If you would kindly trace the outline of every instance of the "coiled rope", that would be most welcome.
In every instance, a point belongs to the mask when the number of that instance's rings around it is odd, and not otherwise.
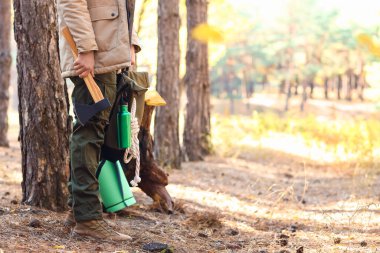
[[[136,187],[141,182],[140,173],[140,154],[139,143],[138,134],[140,129],[136,115],[136,99],[134,98],[132,103],[131,114],[131,136],[132,140],[131,147],[130,147],[125,150],[124,157],[124,163],[128,163],[134,158],[136,159],[136,163],[135,174],[134,179],[130,182],[133,187]]]

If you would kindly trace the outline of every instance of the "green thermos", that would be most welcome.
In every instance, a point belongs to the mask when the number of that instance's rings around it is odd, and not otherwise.
[[[130,206],[136,203],[136,201],[126,178],[121,165],[119,161],[115,163],[107,160],[102,160],[97,169],[96,174],[99,184],[99,190],[102,201],[105,208],[107,212],[116,212],[128,206]]]
[[[131,145],[131,115],[129,111],[128,113],[128,106],[126,105],[120,105],[119,110],[117,117],[117,122],[118,142],[118,147],[121,149],[125,149],[130,147]]]

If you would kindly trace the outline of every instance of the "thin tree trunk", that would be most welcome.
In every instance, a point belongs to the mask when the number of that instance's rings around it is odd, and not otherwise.
[[[8,114],[7,114],[9,103],[9,89],[10,81],[11,59],[10,41],[11,17],[11,0],[0,1],[0,16],[2,20],[0,27],[0,146],[9,146],[7,135],[8,129]]]
[[[354,74],[353,75],[354,84],[353,89],[356,90],[357,90],[359,86],[359,81],[360,75]]]
[[[294,54],[294,50],[291,45],[293,43],[291,43],[293,39],[296,32],[297,26],[292,20],[288,25],[288,48],[286,49],[287,63],[287,75],[285,83],[285,89],[287,93],[286,98],[284,111],[287,112],[289,109],[290,105],[290,101],[292,93],[292,84],[291,80],[294,79],[294,72],[295,74],[294,67],[293,58]],[[295,6],[295,2],[291,1],[288,6],[288,16],[291,17],[293,16]]]
[[[343,85],[343,79],[342,75],[340,75],[338,76],[337,87],[337,96],[338,100],[341,100],[341,93]]]
[[[364,92],[366,81],[365,83],[365,78],[363,73],[362,72],[359,76],[358,83],[358,96],[361,102],[365,101],[364,100]]]
[[[303,81],[302,86],[303,90],[302,91],[302,101],[300,107],[300,111],[303,112],[304,112],[305,107],[307,100],[308,96],[307,98],[307,91],[308,83],[307,81]]]
[[[348,101],[352,101],[352,94],[354,79],[352,71],[350,71],[347,75],[347,82],[346,99]]]
[[[143,0],[142,5],[141,3],[141,8],[139,12],[137,17],[138,17],[137,27],[136,30],[137,34],[141,34],[140,33],[142,29],[142,22],[145,17],[146,12],[146,8],[150,0]]]
[[[329,98],[329,79],[326,77],[325,76],[324,83],[324,96],[327,101]]]
[[[309,85],[310,87],[310,91],[309,95],[311,99],[313,98],[314,94],[314,90],[315,86],[314,81],[310,81]]]
[[[53,210],[62,210],[66,209],[67,190],[66,186],[69,168],[69,154],[68,150],[69,140],[69,132],[71,128],[71,119],[68,115],[68,99],[66,85],[60,75],[59,64],[55,1],[51,0],[14,0],[15,16],[15,37],[18,49],[17,63],[18,77],[19,104],[20,135],[22,158],[22,170],[23,174],[22,189],[24,203]]]
[[[294,96],[298,96],[298,91],[299,83],[297,80],[294,87]]]
[[[193,161],[202,160],[204,156],[211,152],[210,135],[210,86],[208,68],[208,48],[207,44],[198,41],[192,38],[191,31],[200,24],[207,23],[207,0],[186,0],[187,12],[187,28],[188,32],[186,62],[186,71],[185,84],[188,102],[186,108],[186,115],[184,135],[184,148],[185,156],[188,160]]]
[[[262,79],[262,90],[264,91],[267,85],[268,81],[268,75],[266,74],[265,73]]]
[[[202,100],[201,123],[201,150],[203,156],[211,154],[212,150],[211,135],[211,122],[210,118],[211,110],[211,102],[210,104],[211,90],[209,77],[208,58],[208,49],[206,44],[205,48],[206,48],[203,55],[201,55],[203,64],[202,69],[198,72],[203,72],[202,76],[204,79],[202,83]],[[207,5],[206,7],[206,14],[207,12]]]
[[[365,70],[365,64],[363,60],[361,61],[361,65],[360,74],[358,76],[358,95],[359,98],[363,103],[364,99],[364,90],[366,86]]]
[[[286,81],[285,80],[286,94],[286,98],[284,111],[287,112],[289,109],[291,96],[292,94],[291,90],[292,86],[290,81],[288,77]]]
[[[173,168],[180,169],[181,159],[179,137],[179,73],[180,56],[179,43],[179,29],[180,25],[179,6],[179,0],[160,0],[158,3],[158,53],[157,76],[157,90],[167,102],[166,106],[157,108],[155,119],[155,127],[154,131],[155,143],[155,154],[158,162],[165,168]]]

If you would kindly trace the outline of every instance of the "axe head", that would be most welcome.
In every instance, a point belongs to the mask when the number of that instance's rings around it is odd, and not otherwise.
[[[75,103],[74,108],[74,112],[77,117],[79,123],[83,126],[96,114],[99,112],[104,110],[111,106],[110,102],[106,97],[105,99],[98,101],[98,102],[91,105],[81,104]]]

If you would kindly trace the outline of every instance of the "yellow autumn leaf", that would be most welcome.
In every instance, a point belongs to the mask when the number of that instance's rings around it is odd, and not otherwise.
[[[359,34],[356,39],[357,39],[358,42],[363,45],[368,47],[369,48],[374,46],[374,41],[373,43],[372,37],[367,34]]]
[[[194,39],[205,43],[210,42],[215,42],[220,43],[224,41],[224,38],[222,33],[216,28],[208,24],[202,23],[204,24],[200,24],[194,28],[191,32],[191,35]]]
[[[359,43],[360,44],[364,46],[374,55],[378,57],[380,57],[380,46],[376,44],[371,36],[367,34],[359,34],[356,38]]]
[[[63,245],[56,245],[52,247],[55,249],[65,249],[65,246]]]
[[[376,56],[379,57],[380,57],[380,46],[375,46],[374,48],[370,49],[371,53]]]

